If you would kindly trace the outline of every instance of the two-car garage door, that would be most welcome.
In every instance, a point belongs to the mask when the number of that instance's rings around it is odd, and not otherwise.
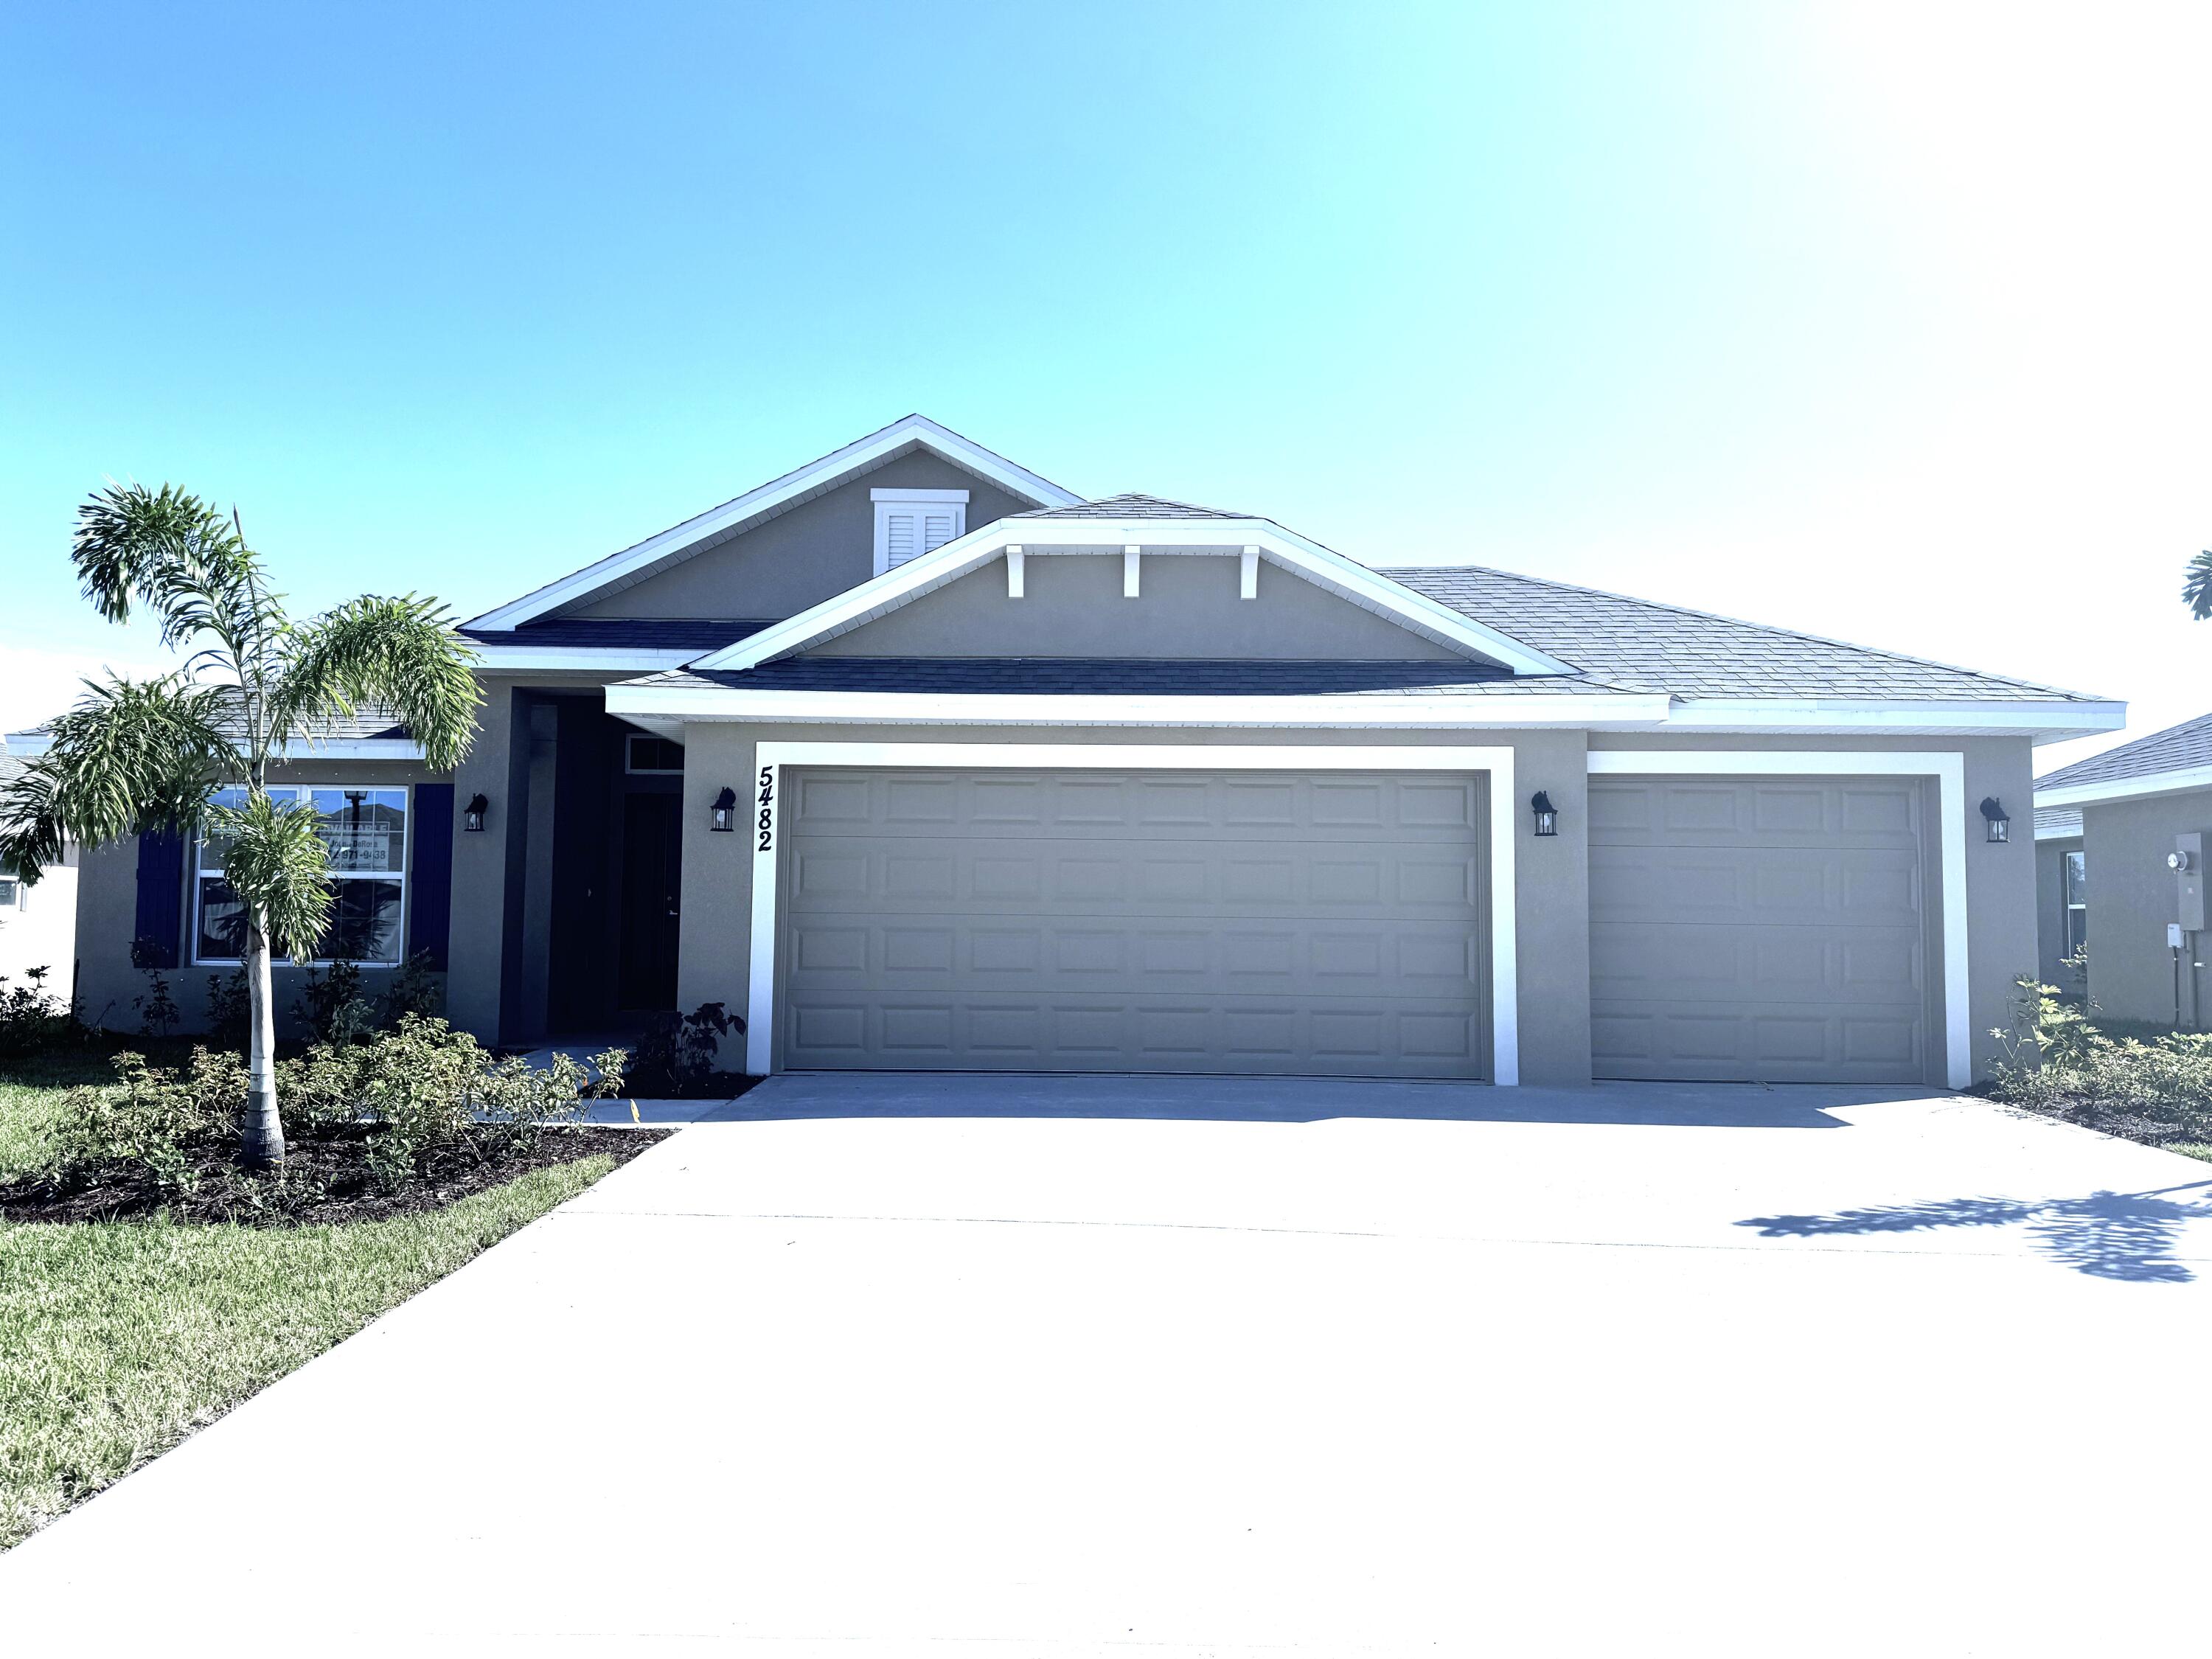
[[[1938,951],[1925,785],[1911,777],[1771,777],[1593,775],[1589,804],[1593,1059],[1599,1078],[1918,1084],[1930,1081]]]
[[[795,1068],[992,1069],[1479,1078],[1487,1074],[1489,947],[1486,780],[1481,775],[805,769],[786,774],[777,1009],[781,1065]]]

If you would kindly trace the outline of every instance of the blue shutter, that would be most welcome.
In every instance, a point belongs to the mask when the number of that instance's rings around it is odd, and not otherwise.
[[[135,929],[132,951],[135,966],[173,969],[179,964],[184,905],[184,836],[172,829],[143,832],[138,838]]]
[[[414,842],[410,884],[409,953],[430,952],[432,968],[442,972],[447,967],[452,880],[454,788],[450,783],[417,784],[413,790],[411,834]]]

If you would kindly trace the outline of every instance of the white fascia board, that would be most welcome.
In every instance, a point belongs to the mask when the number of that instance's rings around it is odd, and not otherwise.
[[[696,661],[701,669],[741,671],[806,648],[863,624],[997,558],[1007,545],[1020,545],[1026,556],[1066,550],[1121,555],[1131,544],[1147,550],[1206,549],[1239,558],[1247,546],[1257,546],[1261,556],[1431,641],[1502,664],[1522,674],[1573,673],[1574,668],[1349,559],[1263,520],[1166,520],[1061,518],[1003,520],[978,529],[785,622]]]
[[[520,647],[474,643],[477,659],[471,665],[479,670],[568,671],[629,674],[657,672],[684,666],[702,655],[698,650],[636,649],[616,647]]]
[[[1666,720],[1666,699],[1652,696],[1498,694],[1465,698],[1359,695],[1270,696],[890,693],[623,684],[607,688],[606,711],[630,720],[737,721],[936,726],[1285,726],[1334,729],[1522,729],[1542,727],[1637,731],[1661,729]]]
[[[46,754],[51,747],[52,740],[51,733],[44,732],[7,733],[4,738],[4,752],[9,756],[27,757]]]
[[[424,757],[420,743],[411,738],[367,738],[321,741],[302,738],[288,744],[281,757],[284,763],[294,765],[320,761],[422,761]]]
[[[1698,697],[1679,700],[1668,724],[1675,728],[1711,732],[1883,732],[1892,734],[2028,736],[2040,743],[2122,728],[2127,717],[2125,702],[2068,700],[1988,700],[1727,698]]]
[[[2033,799],[2037,808],[2060,807],[2181,793],[2212,788],[2212,766],[2203,766],[2056,787],[2037,787]]]
[[[715,507],[472,620],[468,627],[510,628],[555,611],[690,544],[747,519],[765,514],[842,473],[856,471],[916,441],[950,461],[1041,506],[1079,505],[1082,498],[921,416],[913,415]]]

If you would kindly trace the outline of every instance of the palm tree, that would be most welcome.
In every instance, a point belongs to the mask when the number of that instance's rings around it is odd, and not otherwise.
[[[2212,619],[2212,550],[2202,551],[2191,560],[2186,568],[2183,598],[2197,620]]]
[[[160,619],[163,645],[191,651],[180,670],[153,679],[90,681],[76,707],[52,723],[50,744],[0,796],[0,856],[31,881],[72,842],[89,848],[150,830],[198,824],[227,845],[222,869],[243,910],[243,960],[249,1000],[249,1095],[241,1127],[242,1152],[249,1164],[273,1164],[286,1155],[273,1072],[272,950],[303,961],[314,956],[332,904],[326,852],[313,810],[270,798],[266,775],[324,724],[371,700],[389,704],[414,735],[429,767],[449,770],[465,752],[475,732],[474,653],[452,631],[445,609],[429,599],[363,596],[305,623],[289,618],[237,519],[178,489],[112,484],[79,507],[72,556],[86,598],[111,622],[128,621],[135,603]]]

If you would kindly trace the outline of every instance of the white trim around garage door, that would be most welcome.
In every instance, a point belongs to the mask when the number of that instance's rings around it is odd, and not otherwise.
[[[1516,944],[1514,859],[1514,752],[1510,747],[998,744],[766,741],[757,746],[746,1070],[756,1075],[767,1073],[772,1062],[779,925],[778,879],[783,768],[793,767],[1063,769],[1091,767],[1128,770],[1431,771],[1488,773],[1492,1081],[1503,1086],[1518,1083]]]
[[[1924,775],[1936,777],[1939,788],[1939,861],[1942,889],[1942,940],[1947,1079],[1950,1088],[1965,1088],[1972,1082],[1966,881],[1964,754],[1955,751],[1841,751],[1700,750],[1591,750],[1587,769],[1590,775]]]

